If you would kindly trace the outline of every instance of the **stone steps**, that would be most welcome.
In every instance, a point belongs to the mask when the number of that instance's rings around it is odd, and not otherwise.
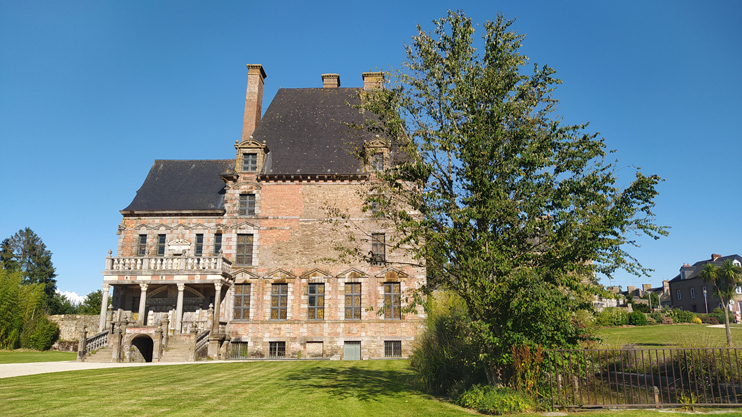
[[[84,361],[92,363],[112,363],[112,349],[110,348],[104,347],[99,349],[94,353],[86,357]]]
[[[167,350],[162,355],[159,362],[187,362],[190,356],[191,340],[192,340],[190,335],[174,335],[169,337],[168,346]],[[104,347],[87,356],[84,361],[92,363],[112,363],[112,348],[110,347]]]

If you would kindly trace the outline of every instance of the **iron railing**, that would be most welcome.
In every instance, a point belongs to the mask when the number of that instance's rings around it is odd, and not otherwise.
[[[549,386],[552,408],[573,407],[651,407],[696,405],[703,406],[739,406],[742,402],[742,349],[734,348],[652,349],[626,348],[606,350],[547,350],[542,368],[542,387]]]

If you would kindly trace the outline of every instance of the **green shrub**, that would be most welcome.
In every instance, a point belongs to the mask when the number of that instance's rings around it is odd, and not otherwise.
[[[52,346],[57,339],[59,334],[59,330],[57,324],[48,320],[45,316],[42,316],[35,322],[34,329],[29,338],[29,347],[40,351],[47,350]]]
[[[656,325],[657,323],[657,321],[651,317],[647,317],[647,324],[650,325]]]
[[[656,312],[649,314],[649,317],[653,319],[657,323],[661,323],[663,319],[665,316],[665,314],[659,312]]]
[[[440,292],[434,296],[429,297],[426,306],[427,317],[425,331],[419,338],[411,357],[410,365],[415,371],[417,384],[426,391],[437,395],[446,394],[453,396],[474,384],[486,382],[486,376],[479,360],[479,349],[474,343],[470,334],[468,313],[463,301],[452,293]]]
[[[647,319],[644,313],[643,313],[639,311],[634,311],[628,315],[628,318],[629,324],[637,326],[642,326],[647,325]]]
[[[667,315],[672,318],[674,323],[690,323],[695,316],[695,314],[691,312],[678,309],[672,309]]]
[[[519,413],[532,409],[533,405],[531,400],[508,388],[497,388],[486,385],[474,385],[468,390],[461,394],[456,400],[456,404],[466,408],[474,409],[483,414],[497,415]]]
[[[650,313],[650,308],[648,304],[638,303],[632,303],[632,307],[634,311],[644,313]]]
[[[618,326],[628,324],[628,314],[625,309],[610,307],[604,309],[597,315],[596,320],[596,325],[606,327],[613,326]]]

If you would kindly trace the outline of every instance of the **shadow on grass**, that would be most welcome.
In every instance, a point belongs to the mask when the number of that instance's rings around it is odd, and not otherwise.
[[[323,392],[329,396],[340,399],[355,398],[361,401],[383,401],[390,398],[405,396],[412,394],[422,394],[411,381],[412,375],[411,371],[407,370],[388,369],[384,370],[374,369],[368,369],[363,366],[348,365],[341,368],[337,367],[317,366],[306,369],[288,372],[286,376],[287,381],[292,381],[293,388],[304,391]]]

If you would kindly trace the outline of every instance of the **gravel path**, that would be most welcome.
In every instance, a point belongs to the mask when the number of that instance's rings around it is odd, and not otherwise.
[[[91,369],[150,366],[163,366],[183,364],[192,364],[215,363],[213,362],[179,362],[145,363],[91,363],[71,361],[59,361],[57,362],[44,362],[28,363],[6,364],[0,364],[0,378],[7,378],[28,375]]]

